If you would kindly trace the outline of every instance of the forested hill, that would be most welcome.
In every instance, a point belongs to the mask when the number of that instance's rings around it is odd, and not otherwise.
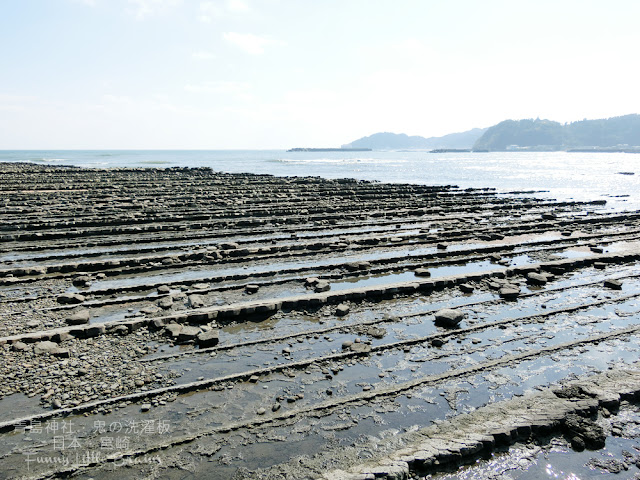
[[[420,149],[435,149],[440,148],[463,149],[470,149],[476,141],[487,129],[476,128],[471,130],[463,132],[450,134],[440,137],[433,137],[427,138],[419,136],[409,136],[405,134],[398,134],[385,132],[379,133],[364,137],[342,146],[344,148],[370,148],[376,150]]]
[[[629,146],[640,146],[640,115],[636,114],[595,120],[586,120],[565,124],[547,120],[506,120],[490,128],[474,143],[473,150],[536,149],[563,149],[597,147],[601,148]]]

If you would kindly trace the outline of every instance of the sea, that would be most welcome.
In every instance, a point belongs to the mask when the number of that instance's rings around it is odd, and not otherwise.
[[[424,151],[318,152],[288,152],[284,150],[0,150],[0,162],[26,162],[43,165],[71,165],[84,168],[124,168],[209,167],[218,172],[269,174],[279,176],[313,176],[327,178],[351,178],[378,182],[435,185],[453,185],[463,188],[493,188],[500,193],[523,192],[543,198],[571,201],[607,200],[606,210],[624,211],[640,210],[640,155],[627,153],[529,152],[500,152],[432,153]]]

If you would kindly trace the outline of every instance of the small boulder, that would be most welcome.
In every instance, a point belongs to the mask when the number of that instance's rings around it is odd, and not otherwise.
[[[499,294],[501,298],[510,300],[515,299],[519,296],[521,292],[519,288],[515,286],[505,286],[499,290]]]
[[[348,314],[350,310],[350,309],[349,305],[342,303],[337,306],[335,314],[338,316],[344,316]]]
[[[527,275],[527,283],[531,285],[540,286],[545,285],[547,282],[547,277],[544,275],[539,273],[533,272],[532,272]]]
[[[199,333],[197,337],[197,342],[200,347],[203,348],[211,347],[217,345],[219,342],[219,333],[217,329],[212,329],[207,331]]]
[[[201,333],[201,329],[197,327],[191,326],[184,326],[180,331],[178,335],[177,342],[180,343],[185,343],[196,340],[197,336]]]
[[[89,286],[91,282],[91,278],[90,277],[85,275],[81,275],[81,276],[76,277],[72,280],[72,284],[77,287],[87,287]]]
[[[316,277],[310,277],[305,279],[305,286],[308,287],[314,287],[319,281],[320,280]]]
[[[175,323],[170,323],[163,328],[165,328],[165,332],[170,336],[176,339],[183,328],[183,326],[182,325]]]
[[[378,327],[372,327],[374,326],[367,328],[366,334],[371,337],[379,339],[383,338],[386,334],[386,330],[382,328]]]
[[[371,351],[371,345],[370,345],[363,343],[353,343],[350,348],[351,351],[359,354],[368,353]]]
[[[321,280],[315,286],[314,290],[317,292],[325,292],[330,290],[330,285],[328,282]]]
[[[618,280],[613,279],[609,279],[604,281],[604,287],[611,289],[617,290],[621,290],[622,288],[622,282]]]
[[[81,309],[73,312],[70,316],[66,318],[66,323],[69,325],[80,325],[89,323],[90,315],[89,310],[85,309]]]
[[[173,305],[174,301],[172,297],[170,296],[166,296],[158,301],[158,306],[163,309],[170,309]]]
[[[34,344],[34,353],[38,355],[43,354],[52,354],[58,350],[59,346],[55,342],[49,341],[42,341]]]
[[[414,272],[415,275],[419,277],[430,277],[431,275],[430,271],[428,269],[424,268],[417,268]]]
[[[435,313],[435,324],[442,326],[449,328],[457,327],[464,317],[464,313],[459,310],[446,308],[440,310]]]
[[[12,344],[12,350],[17,352],[21,352],[26,351],[30,349],[29,345],[25,344],[24,342],[18,341]]]
[[[254,294],[258,292],[260,287],[259,286],[259,285],[254,284],[253,284],[246,285],[245,290],[245,292],[248,294]]]
[[[473,293],[474,291],[474,286],[470,284],[466,283],[459,285],[460,290],[464,293]]]
[[[75,304],[79,304],[84,302],[85,298],[83,295],[75,293],[64,293],[57,297],[57,302],[61,304],[68,304],[66,305]]]
[[[157,288],[157,293],[161,295],[166,295],[170,293],[171,291],[169,286],[167,285],[162,285]]]
[[[188,302],[190,307],[193,308],[202,308],[205,304],[204,299],[201,295],[193,294],[188,296]]]

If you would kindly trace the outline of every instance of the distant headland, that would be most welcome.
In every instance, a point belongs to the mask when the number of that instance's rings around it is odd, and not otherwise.
[[[362,151],[372,151],[372,148],[316,148],[298,147],[287,150],[287,152],[341,152]]]
[[[338,151],[366,148],[376,150],[422,150],[439,153],[506,151],[557,151],[580,152],[617,152],[640,153],[640,114],[631,114],[607,119],[585,120],[563,124],[554,121],[537,119],[513,120],[506,120],[488,128],[477,128],[463,132],[429,138],[384,132],[364,137],[342,146]]]

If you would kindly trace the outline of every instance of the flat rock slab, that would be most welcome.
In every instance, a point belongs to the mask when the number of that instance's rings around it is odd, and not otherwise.
[[[435,313],[435,324],[449,328],[453,328],[457,327],[464,317],[464,313],[462,311],[455,309],[450,309],[446,308],[440,310]]]
[[[428,269],[424,268],[419,268],[414,271],[414,273],[415,275],[421,277],[430,277],[431,275],[430,271]]]
[[[519,296],[521,292],[519,288],[515,287],[504,287],[499,290],[499,294],[501,298],[508,299],[510,300],[515,299]]]
[[[197,336],[197,341],[198,345],[202,348],[211,347],[217,345],[219,342],[219,333],[217,329],[212,329],[207,331],[199,333]]]
[[[72,304],[79,304],[84,302],[85,298],[83,295],[75,293],[64,293],[57,297],[57,302],[61,304],[71,305]]]
[[[532,272],[527,275],[527,282],[531,285],[541,286],[546,284],[547,282],[547,277],[544,275],[539,273],[533,272]]]
[[[617,290],[621,290],[622,288],[622,284],[623,283],[618,280],[612,279],[608,279],[610,280],[605,280],[604,285],[604,287],[611,289]]]
[[[68,325],[80,325],[89,323],[90,315],[89,310],[85,309],[81,309],[74,312],[65,320]]]

